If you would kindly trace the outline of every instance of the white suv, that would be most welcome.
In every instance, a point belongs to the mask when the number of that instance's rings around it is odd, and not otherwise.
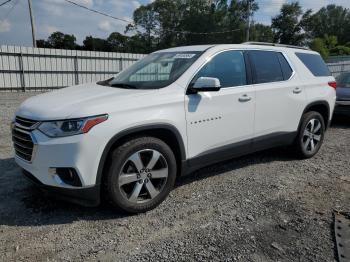
[[[26,100],[17,111],[12,127],[16,162],[24,169],[24,174],[41,187],[71,201],[87,205],[98,205],[102,194],[115,206],[129,212],[142,212],[154,208],[165,199],[174,185],[176,177],[213,163],[252,152],[277,146],[292,145],[300,157],[309,158],[317,153],[323,141],[325,131],[331,119],[336,99],[336,83],[319,54],[303,48],[259,43],[247,43],[239,45],[214,45],[181,47],[158,51],[147,56],[113,78],[101,82],[81,85],[43,94]]]

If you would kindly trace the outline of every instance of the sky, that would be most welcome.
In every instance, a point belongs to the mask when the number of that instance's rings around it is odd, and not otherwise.
[[[32,0],[33,4],[33,10],[35,19],[37,39],[46,39],[52,32],[59,31],[75,35],[79,44],[89,35],[96,37],[106,38],[112,32],[116,32],[124,33],[125,27],[127,23],[102,16],[72,5],[62,0]],[[30,21],[27,0],[13,0],[0,8],[0,45],[32,46]],[[150,3],[153,0],[72,0],[72,1],[93,9],[101,11],[126,20],[131,20],[133,12],[137,7]],[[271,24],[271,17],[275,16],[279,11],[283,4],[292,0],[257,0],[260,9],[254,15],[254,21],[265,24]],[[330,4],[335,4],[350,8],[350,0],[299,0],[300,3],[304,10],[309,9],[316,11],[321,7]],[[6,0],[0,0],[1,4]]]

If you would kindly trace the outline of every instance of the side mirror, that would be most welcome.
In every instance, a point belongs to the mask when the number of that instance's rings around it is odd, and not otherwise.
[[[221,87],[220,81],[218,78],[206,77],[199,77],[192,86],[189,87],[187,91],[187,94],[195,94],[199,92],[215,91],[219,91]]]

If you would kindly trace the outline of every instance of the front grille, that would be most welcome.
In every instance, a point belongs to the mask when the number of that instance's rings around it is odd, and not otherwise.
[[[12,130],[12,139],[15,151],[15,154],[22,159],[31,162],[33,157],[34,149],[35,145],[31,133],[30,133],[33,128],[37,126],[38,122],[33,120],[25,119],[17,116]]]
[[[20,117],[17,116],[15,122],[17,125],[25,129],[33,129],[33,127],[39,122],[37,121],[28,119]]]

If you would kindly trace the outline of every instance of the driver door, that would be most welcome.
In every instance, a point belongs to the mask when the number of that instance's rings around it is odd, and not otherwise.
[[[254,123],[255,93],[254,86],[250,84],[250,75],[245,62],[245,56],[242,51],[228,50],[217,54],[208,61],[199,71],[193,79],[192,84],[200,77],[212,77],[220,79],[221,89],[215,92],[200,92],[186,95],[185,101],[188,139],[188,150],[190,161],[190,165],[200,164],[200,162],[216,162],[228,157],[233,156],[237,153],[243,153],[251,149],[251,142],[254,132]]]

